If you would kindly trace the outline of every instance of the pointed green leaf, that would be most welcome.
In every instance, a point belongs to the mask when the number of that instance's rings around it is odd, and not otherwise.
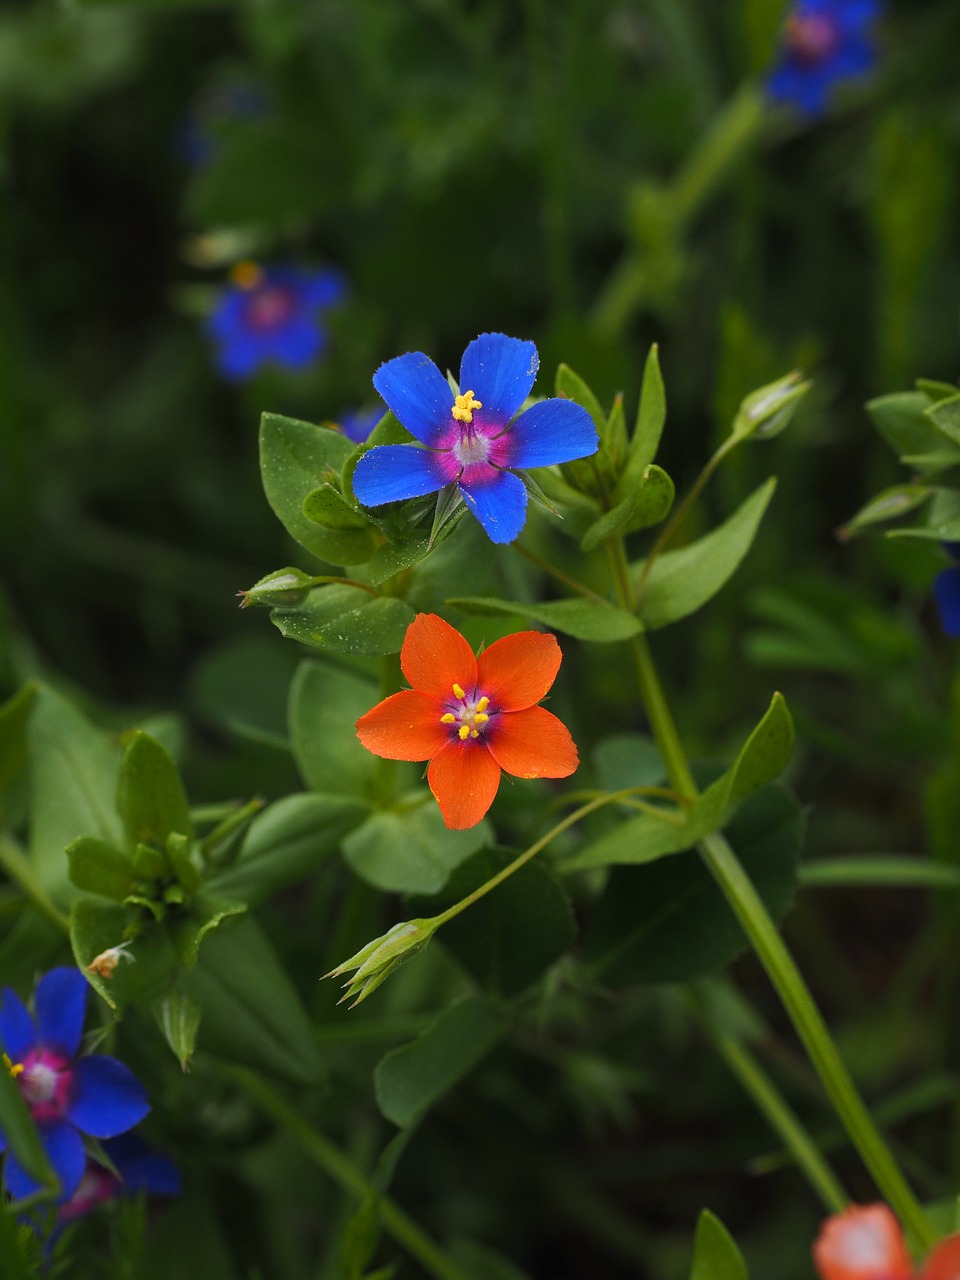
[[[123,824],[127,847],[132,849],[140,842],[163,849],[171,832],[190,836],[193,830],[187,798],[177,769],[166,750],[154,739],[140,730],[135,730],[127,740],[118,778],[116,806]]]
[[[678,550],[665,552],[656,559],[644,587],[638,610],[643,625],[650,630],[661,628],[688,616],[699,609],[723,587],[739,566],[751,546],[776,485],[776,479],[772,477],[762,485],[722,524],[703,537]]]
[[[154,1016],[167,1042],[180,1063],[181,1069],[187,1070],[196,1048],[196,1042],[201,1020],[202,1012],[196,1001],[176,988],[153,1006]]]
[[[887,489],[878,494],[867,503],[837,532],[837,536],[845,540],[855,536],[874,525],[906,514],[918,508],[930,498],[934,491],[929,485],[901,484]]]
[[[493,1046],[505,1028],[505,1019],[495,1003],[476,996],[450,1005],[414,1042],[390,1051],[380,1062],[374,1072],[374,1083],[377,1102],[383,1115],[401,1128],[413,1123],[468,1073]]]
[[[739,1249],[719,1219],[708,1210],[704,1210],[698,1219],[690,1280],[748,1280],[747,1268]]]
[[[138,879],[136,868],[130,854],[119,850],[94,837],[81,837],[66,848],[70,878],[76,888],[121,902],[130,894],[134,892]]]
[[[643,473],[638,484],[619,504],[602,516],[588,528],[581,541],[581,548],[586,552],[592,551],[606,539],[623,530],[630,532],[642,529],[661,522],[669,512],[674,496],[674,484],[669,475],[655,464],[650,464]]]
[[[659,362],[658,345],[652,344],[645,365],[637,416],[629,449],[627,464],[620,482],[617,487],[617,498],[623,498],[639,482],[645,470],[656,456],[666,418],[666,393]]]
[[[302,512],[307,519],[325,529],[335,530],[369,529],[369,522],[359,509],[354,508],[338,489],[328,482],[308,494],[302,503]]]
[[[544,603],[524,603],[490,597],[451,597],[446,602],[471,613],[496,615],[503,614],[533,619],[555,630],[582,640],[605,643],[618,642],[636,634],[642,629],[636,617],[626,611],[600,601],[596,603],[580,598]]]
[[[311,591],[305,603],[294,608],[276,608],[271,611],[271,620],[284,636],[314,648],[340,654],[381,655],[399,652],[408,627],[416,614],[405,601],[389,596],[376,597],[361,589],[339,584],[334,584]]]

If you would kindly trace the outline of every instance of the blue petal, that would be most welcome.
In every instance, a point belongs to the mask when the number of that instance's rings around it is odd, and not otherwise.
[[[216,364],[219,371],[227,377],[233,380],[243,379],[251,376],[268,357],[265,353],[262,342],[243,333],[238,333],[225,340],[217,353]]]
[[[66,1120],[59,1119],[38,1126],[38,1133],[50,1163],[59,1180],[61,1189],[58,1199],[62,1201],[68,1200],[75,1192],[81,1181],[86,1165],[86,1155],[81,1138],[75,1127]],[[4,1177],[5,1189],[16,1199],[22,1199],[40,1190],[42,1185],[22,1167],[12,1154],[8,1153],[5,1160]]]
[[[8,1055],[13,1062],[19,1062],[37,1042],[37,1032],[32,1017],[23,1002],[10,988],[5,988],[0,1001],[0,1049]]]
[[[121,1176],[124,1190],[133,1192],[144,1190],[151,1194],[176,1195],[181,1191],[181,1177],[179,1171],[169,1158],[152,1150],[137,1134],[129,1133],[117,1138],[105,1141],[103,1145],[105,1151]]]
[[[943,628],[947,635],[960,638],[960,567],[953,567],[942,571],[935,580],[933,592],[940,613]]]
[[[527,492],[521,480],[509,471],[500,472],[494,481],[470,489],[460,488],[465,500],[492,541],[501,544],[512,542],[518,537],[525,523],[527,500]]]
[[[298,289],[304,302],[311,306],[322,307],[331,306],[345,296],[347,289],[346,279],[339,271],[328,269],[323,271],[306,273],[298,283]]]
[[[448,383],[432,360],[422,353],[414,352],[395,358],[380,366],[373,378],[374,387],[406,430],[424,444],[435,445],[442,431],[450,427],[453,393]]]
[[[246,293],[235,287],[228,287],[221,295],[214,310],[206,317],[205,326],[210,334],[222,340],[228,340],[239,332],[245,332],[244,317]]]
[[[82,972],[78,968],[60,967],[49,971],[38,983],[34,999],[38,1028],[38,1043],[62,1053],[68,1059],[74,1059],[79,1048],[86,1008],[89,986]]]
[[[427,494],[440,489],[445,482],[439,473],[437,455],[414,445],[385,445],[375,447],[361,457],[353,474],[352,482],[355,495],[362,505],[370,507]]]
[[[593,421],[586,409],[572,401],[561,399],[549,399],[533,405],[517,419],[508,432],[510,467],[528,468],[551,465],[590,456],[597,451],[599,440]]]
[[[98,1138],[114,1137],[133,1127],[148,1113],[149,1106],[144,1088],[124,1064],[108,1056],[94,1055],[80,1060],[74,1067],[70,1098],[65,1109],[69,1120],[82,1132]]]
[[[483,406],[484,415],[508,421],[520,408],[532,389],[539,365],[539,358],[535,344],[498,333],[484,333],[468,344],[461,363],[460,378],[460,391],[473,390]]]
[[[270,355],[280,363],[288,368],[297,369],[303,368],[313,363],[321,354],[326,344],[324,331],[316,319],[308,315],[296,319],[274,334],[270,343]]]

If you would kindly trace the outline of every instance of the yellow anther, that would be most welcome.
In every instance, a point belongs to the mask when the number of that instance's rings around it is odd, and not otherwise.
[[[20,1074],[24,1071],[24,1065],[21,1063],[14,1064],[6,1053],[2,1054],[3,1061],[8,1070],[11,1077],[15,1079]]]
[[[453,683],[452,690],[455,697],[461,700],[465,698],[465,692],[459,684]]]
[[[245,260],[234,264],[230,271],[231,281],[240,288],[244,290],[251,290],[256,288],[262,283],[264,276],[262,268],[254,262],[249,260]]]
[[[448,712],[441,716],[441,723],[447,724],[451,724],[455,723],[456,718],[454,714]]]
[[[470,737],[475,738],[479,738],[479,731],[476,729],[472,729],[470,732]]]
[[[479,712],[473,717],[475,724],[480,725],[486,722],[490,719],[489,715]]]
[[[461,740],[466,740],[470,735],[471,730],[468,725],[462,725],[459,730],[459,736]]]
[[[452,414],[456,420],[466,424],[473,423],[473,410],[483,407],[481,402],[475,398],[473,390],[469,390],[456,396]]]
[[[477,712],[481,713],[485,712],[489,704],[490,700],[488,696],[483,696],[477,703],[476,708]]]

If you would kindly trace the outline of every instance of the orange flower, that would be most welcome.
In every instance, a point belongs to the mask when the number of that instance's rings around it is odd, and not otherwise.
[[[357,736],[368,750],[385,758],[412,761],[430,760],[426,777],[448,828],[463,830],[479,823],[495,799],[502,771],[523,778],[570,776],[579,764],[577,749],[566,727],[551,713],[536,705],[551,689],[561,661],[561,651],[554,635],[526,631],[505,637],[475,656],[466,639],[453,627],[435,614],[419,614],[408,628],[401,651],[401,667],[412,688],[386,698],[357,721]]]
[[[960,1235],[953,1235],[942,1241],[929,1255],[919,1271],[914,1270],[900,1225],[891,1210],[883,1203],[866,1206],[853,1206],[827,1219],[813,1248],[814,1261],[821,1280],[960,1280]]]

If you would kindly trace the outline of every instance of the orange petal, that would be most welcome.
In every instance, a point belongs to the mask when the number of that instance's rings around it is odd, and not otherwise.
[[[450,735],[448,727],[441,724],[440,719],[443,709],[438,699],[409,689],[390,696],[357,720],[357,736],[363,745],[374,754],[390,759],[413,761],[426,761],[448,743]]]
[[[577,748],[566,726],[554,715],[541,707],[536,706],[498,716],[494,728],[488,732],[485,739],[490,753],[499,766],[509,774],[523,778],[547,777],[552,778],[567,777],[575,771],[579,763]]]
[[[901,1227],[893,1213],[885,1204],[878,1203],[868,1206],[854,1206],[826,1220],[813,1247],[814,1260],[821,1280],[911,1280],[914,1274]]]
[[[960,1235],[954,1235],[945,1239],[929,1254],[920,1274],[920,1280],[960,1280]]]
[[[456,830],[463,830],[477,825],[486,814],[496,795],[500,779],[500,768],[482,742],[472,740],[465,742],[451,742],[432,759],[427,772],[427,779],[447,827]]]
[[[491,698],[491,702],[498,710],[515,711],[532,707],[546,695],[555,680],[562,657],[561,650],[554,635],[531,631],[512,634],[497,641],[478,656],[478,690]]]
[[[414,689],[438,697],[450,698],[454,682],[458,684],[469,694],[477,682],[477,664],[475,656],[467,641],[455,628],[435,614],[418,614],[408,627],[401,651],[401,666],[404,675]]]

